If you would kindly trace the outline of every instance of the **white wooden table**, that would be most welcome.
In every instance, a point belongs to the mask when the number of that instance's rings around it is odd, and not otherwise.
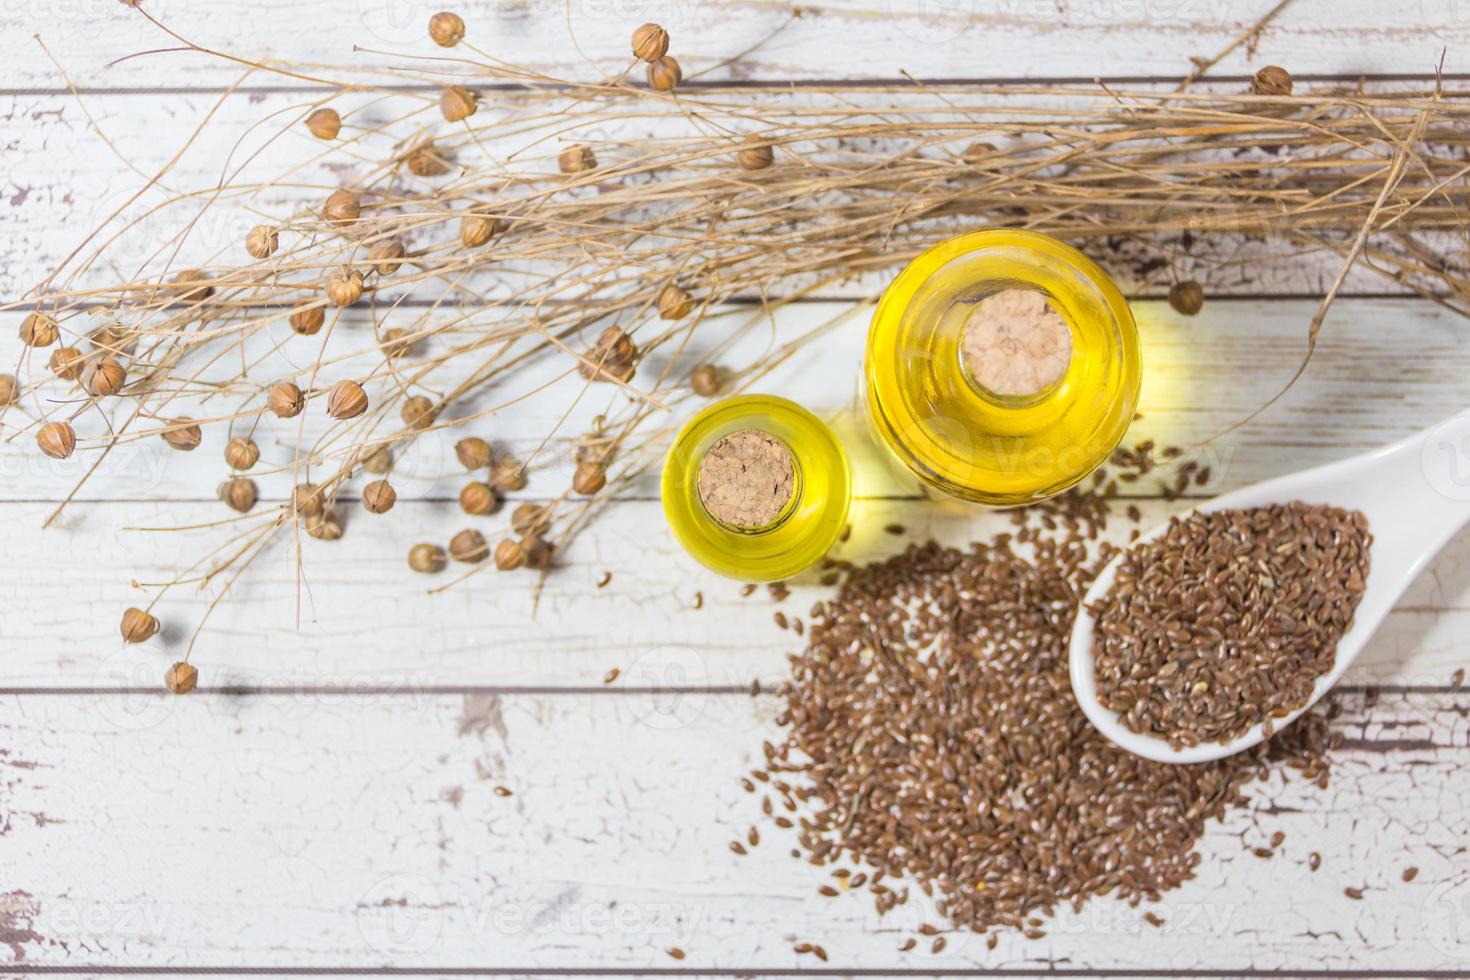
[[[1037,943],[1006,934],[995,951],[957,934],[941,955],[897,953],[902,937],[931,915],[920,904],[877,919],[867,903],[820,898],[815,876],[774,837],[742,859],[725,847],[760,815],[738,780],[774,731],[775,700],[745,694],[752,679],[775,683],[794,638],[772,625],[773,602],[701,571],[669,539],[651,483],[611,506],[577,542],[533,611],[530,576],[487,576],[433,597],[403,565],[407,546],[460,528],[449,442],[428,440],[391,521],[356,520],[339,543],[307,542],[299,629],[294,559],[282,549],[243,581],[194,652],[204,688],[186,699],[159,694],[158,682],[210,595],[193,593],[171,604],[180,625],[140,648],[122,646],[115,625],[136,580],[170,578],[191,537],[122,530],[213,521],[220,450],[120,452],[49,532],[39,527],[80,471],[0,443],[0,975],[55,972],[544,975],[835,973],[1015,976],[1419,975],[1470,969],[1470,692],[1451,687],[1470,631],[1470,537],[1461,536],[1415,584],[1348,679],[1346,734],[1329,791],[1288,787],[1270,815],[1234,814],[1207,834],[1199,879],[1165,897],[1163,930],[1142,926],[1140,911],[1102,901],[1059,919]],[[110,62],[169,43],[119,5],[39,0],[0,7],[2,297],[16,297],[49,270],[138,178],[102,143],[87,116],[140,173],[154,170],[240,74],[222,63],[172,53]],[[1170,0],[1047,1],[821,0],[755,54],[712,79],[998,78],[1003,79],[1175,78],[1237,37],[1269,4]],[[1213,492],[1402,437],[1470,402],[1470,325],[1369,279],[1336,304],[1310,372],[1280,406],[1212,450]],[[1280,269],[1269,290],[1217,287],[1202,316],[1185,321],[1159,301],[1159,283],[1131,284],[1148,351],[1143,418],[1128,439],[1187,445],[1242,417],[1289,378],[1325,276],[1322,268]],[[668,26],[687,71],[745,48],[788,19],[784,3],[724,2],[472,0],[458,8],[490,51],[553,70],[588,73],[582,55],[621,68],[630,27],[649,19]],[[1225,59],[1215,74],[1239,77],[1275,61],[1303,77],[1427,77],[1447,46],[1447,72],[1470,70],[1470,6],[1437,0],[1297,0],[1258,40]],[[431,6],[415,0],[258,0],[248,5],[144,0],[154,13],[196,40],[259,56],[341,62],[352,48],[417,46]],[[863,326],[860,313],[835,334],[817,371],[808,352],[767,385],[850,422]],[[855,517],[959,541],[991,534],[1005,519],[927,501],[865,475]],[[260,75],[221,102],[215,134],[182,162],[177,184],[207,185],[240,125],[310,95]],[[784,309],[781,328],[842,313],[841,298]],[[533,411],[492,433],[513,448],[539,435]],[[847,557],[882,555],[900,539],[857,535]],[[0,315],[0,362],[16,362],[15,315]],[[1288,834],[1279,856],[1265,862],[1249,852],[1276,828]],[[799,583],[782,609],[802,612],[823,590]],[[38,33],[81,91],[79,103],[32,35]],[[830,964],[792,953],[797,939],[824,944]],[[1179,505],[1140,499],[1148,522]]]

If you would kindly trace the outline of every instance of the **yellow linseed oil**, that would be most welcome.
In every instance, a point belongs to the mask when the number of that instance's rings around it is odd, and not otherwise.
[[[1124,297],[1104,271],[1079,251],[1044,234],[996,228],[964,235],[937,245],[913,260],[885,290],[870,327],[865,366],[868,411],[879,437],[905,465],[927,483],[954,496],[993,506],[1021,505],[1055,495],[1078,483],[1111,454],[1132,421],[1138,402],[1141,367],[1137,329]]]
[[[836,542],[846,524],[851,496],[851,475],[845,451],[828,426],[810,412],[787,399],[766,395],[744,395],[723,400],[707,407],[685,425],[670,448],[662,473],[662,498],[667,519],[677,539],[694,558],[716,572],[744,581],[763,582],[789,578],[821,560]]]

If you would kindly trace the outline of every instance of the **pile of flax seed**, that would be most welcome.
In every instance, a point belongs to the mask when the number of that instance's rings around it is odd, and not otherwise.
[[[791,657],[791,678],[781,685],[783,741],[766,744],[764,765],[744,781],[748,789],[768,792],[763,807],[773,821],[797,834],[797,855],[834,876],[818,890],[832,896],[866,890],[882,913],[907,901],[910,885],[924,891],[952,927],[990,933],[1009,927],[1035,939],[1045,935],[1045,915],[1108,894],[1138,905],[1190,879],[1201,859],[1196,847],[1208,821],[1247,801],[1243,786],[1283,765],[1326,786],[1329,739],[1325,710],[1308,714],[1257,749],[1211,764],[1176,766],[1146,761],[1113,746],[1092,728],[1072,697],[1068,673],[1068,638],[1078,604],[1090,580],[1117,549],[1097,539],[1109,518],[1108,493],[1099,483],[1099,493],[1075,492],[1015,515],[1016,531],[964,548],[925,542],[864,568],[841,564],[837,595],[811,609],[804,651]],[[936,925],[919,930],[931,949],[944,941]]]

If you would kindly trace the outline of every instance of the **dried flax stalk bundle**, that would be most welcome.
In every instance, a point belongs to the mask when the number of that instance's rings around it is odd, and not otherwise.
[[[485,568],[544,570],[600,504],[648,469],[686,401],[746,387],[832,325],[777,334],[761,355],[718,365],[743,334],[774,330],[769,297],[820,296],[835,285],[875,294],[892,271],[943,236],[988,225],[1024,226],[1079,243],[1130,285],[1169,284],[1176,309],[1197,312],[1205,284],[1236,282],[1294,255],[1322,255],[1341,271],[1309,332],[1312,338],[1350,267],[1365,267],[1465,314],[1466,93],[1332,88],[1295,93],[1284,71],[1244,92],[906,85],[864,89],[691,87],[661,27],[638,27],[622,72],[589,81],[551,77],[486,55],[460,17],[438,15],[428,28],[438,56],[331,78],[310,67],[252,66],[320,87],[307,102],[236,137],[309,132],[314,152],[267,186],[301,200],[295,212],[264,215],[213,254],[199,254],[195,234],[210,208],[249,205],[264,188],[230,170],[213,186],[173,191],[183,210],[129,281],[119,281],[108,249],[130,229],[102,226],[24,300],[26,350],[16,375],[0,377],[3,435],[61,460],[76,455],[92,472],[117,445],[159,436],[174,450],[224,453],[219,496],[235,512],[218,547],[153,591],[148,609],[183,582],[211,586],[216,604],[250,563],[283,536],[341,537],[345,502],[356,495],[373,515],[395,504],[394,460],[425,433],[454,432],[469,478],[459,498],[469,516],[489,515],[537,469],[545,480],[511,515],[509,533],[493,544],[470,535],[410,551],[409,567],[431,573],[458,559],[473,574]],[[481,423],[511,417],[540,395],[565,405],[526,459],[493,451]],[[294,491],[265,507],[253,479],[287,473]],[[346,177],[315,187],[301,175],[310,162]],[[201,48],[154,22],[181,45],[249,66],[248,60]],[[148,182],[155,191],[173,178],[167,165]]]

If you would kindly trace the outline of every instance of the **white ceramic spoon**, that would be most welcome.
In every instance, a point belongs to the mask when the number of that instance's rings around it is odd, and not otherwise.
[[[1333,669],[1316,681],[1311,700],[1313,704],[1339,680],[1414,577],[1470,517],[1470,411],[1398,443],[1339,462],[1253,485],[1218,497],[1196,508],[1200,512],[1300,501],[1360,510],[1367,516],[1373,539],[1368,580],[1351,627],[1339,642]],[[1091,723],[1113,743],[1139,756],[1162,762],[1195,763],[1219,759],[1257,745],[1265,738],[1263,724],[1227,744],[1209,743],[1174,751],[1166,740],[1132,732],[1122,724],[1117,714],[1098,703],[1093,657],[1093,619],[1087,609],[1112,587],[1121,555],[1108,564],[1088,589],[1074,625],[1070,643],[1070,674],[1074,694]],[[1311,704],[1273,723],[1278,732]],[[1140,543],[1158,536],[1167,530],[1167,523],[1140,537]]]

